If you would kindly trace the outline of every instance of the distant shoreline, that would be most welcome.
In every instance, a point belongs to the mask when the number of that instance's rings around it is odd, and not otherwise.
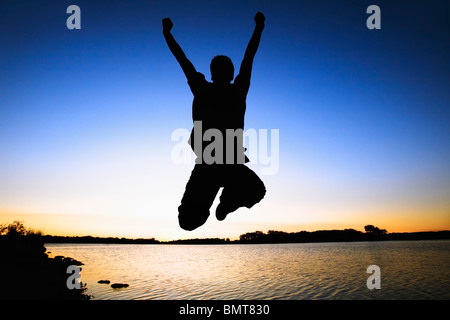
[[[450,230],[403,233],[394,233],[376,234],[368,232],[363,232],[352,229],[347,229],[343,230],[322,230],[309,232],[307,231],[293,232],[289,233],[280,231],[275,231],[271,230],[266,233],[259,231],[251,232],[241,235],[238,240],[231,240],[227,238],[206,238],[184,239],[165,241],[156,240],[155,238],[141,238],[135,239],[112,237],[72,236],[60,236],[44,235],[43,239],[45,243],[75,243],[98,244],[259,244],[282,243],[309,243],[332,242],[382,241],[413,240],[446,240],[450,239]]]
[[[86,293],[86,284],[80,282],[80,288],[71,290],[67,284],[68,277],[67,268],[72,265],[82,265],[82,263],[71,258],[62,256],[48,257],[47,246],[52,243],[117,244],[163,244],[167,245],[176,244],[249,244],[294,243],[345,242],[368,241],[403,240],[425,240],[450,239],[450,230],[431,232],[399,233],[389,233],[384,229],[380,229],[371,225],[364,226],[366,233],[352,229],[338,230],[322,230],[310,232],[304,231],[290,233],[286,232],[270,230],[266,233],[259,231],[251,232],[240,235],[239,240],[235,240],[215,238],[176,240],[172,241],[160,241],[153,238],[147,239],[108,238],[87,236],[82,237],[45,235],[27,228],[18,220],[8,225],[0,225],[0,273],[6,275],[2,281],[2,289],[0,293],[0,300],[9,299],[25,299],[29,300],[42,299],[88,300],[92,297]]]

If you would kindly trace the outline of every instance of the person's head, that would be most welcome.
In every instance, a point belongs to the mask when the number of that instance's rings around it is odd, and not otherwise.
[[[234,78],[234,67],[232,62],[230,58],[226,56],[222,55],[216,55],[212,60],[210,65],[211,75],[211,79],[214,83],[223,84],[229,84]]]

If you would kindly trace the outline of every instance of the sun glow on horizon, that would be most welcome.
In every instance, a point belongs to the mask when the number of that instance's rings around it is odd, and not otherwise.
[[[144,2],[137,4],[119,0],[105,6],[96,0],[80,3],[83,18],[81,30],[68,30],[64,22],[67,17],[64,6],[53,0],[43,5],[4,5],[0,11],[0,60],[4,62],[0,82],[0,223],[23,221],[25,225],[53,235],[152,238],[167,240],[191,238],[236,238],[246,232],[275,230],[290,232],[353,228],[361,231],[369,223],[392,232],[409,232],[450,230],[450,121],[448,35],[445,31],[447,4],[420,5],[416,2],[408,4],[408,11],[399,1],[384,1],[380,7],[391,14],[382,16],[383,29],[368,30],[365,23],[367,6],[357,0],[344,4],[335,1],[311,2],[258,1],[254,3],[202,1],[186,15],[185,2]],[[178,224],[178,207],[194,163],[175,165],[170,155],[177,142],[171,141],[172,132],[180,128],[190,131],[192,127],[192,96],[183,73],[164,42],[160,19],[169,15],[174,22],[173,34],[195,67],[209,79],[209,62],[218,53],[229,54],[238,70],[254,25],[253,16],[258,10],[266,14],[266,25],[254,63],[247,103],[245,129],[279,130],[279,171],[273,175],[261,175],[261,164],[249,164],[263,180],[267,189],[266,197],[251,209],[241,208],[221,223],[215,219],[216,197],[208,222],[193,232],[183,231]]]
[[[0,224],[7,224],[16,220],[21,221],[28,227],[40,231],[44,234],[58,236],[83,236],[128,238],[132,239],[143,238],[154,238],[160,241],[166,241],[182,239],[207,238],[228,238],[232,240],[238,239],[241,234],[257,231],[267,232],[271,230],[287,232],[354,229],[360,231],[364,231],[364,226],[370,224],[386,229],[389,233],[404,232],[417,232],[450,230],[450,219],[437,215],[419,215],[418,219],[408,219],[409,214],[399,215],[387,214],[383,216],[376,214],[361,219],[359,215],[344,217],[352,223],[344,223],[341,218],[330,221],[322,221],[309,218],[306,223],[304,219],[299,219],[299,223],[281,223],[273,221],[236,222],[237,218],[229,217],[228,221],[220,222],[216,221],[214,217],[210,217],[206,224],[193,232],[185,231],[178,227],[178,222],[174,213],[171,223],[157,224],[149,218],[143,218],[63,214],[10,214],[0,213]],[[236,213],[250,216],[254,214],[241,212]],[[389,219],[385,216],[394,216]],[[265,216],[270,218],[270,214]]]

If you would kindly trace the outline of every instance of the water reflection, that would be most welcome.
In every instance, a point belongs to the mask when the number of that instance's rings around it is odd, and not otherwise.
[[[388,241],[382,242],[332,243],[234,245],[153,245],[47,244],[47,248],[53,255],[65,255],[84,262],[82,277],[94,299],[446,299],[450,298],[450,241]],[[379,290],[369,290],[365,283],[370,275],[366,273],[367,267],[372,264],[380,266],[383,287]],[[101,279],[130,284],[128,288],[112,289],[109,285],[96,283]]]

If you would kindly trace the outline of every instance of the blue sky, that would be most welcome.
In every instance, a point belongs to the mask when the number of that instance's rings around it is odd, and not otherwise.
[[[0,102],[0,216],[4,222],[17,218],[50,233],[87,234],[169,238],[205,236],[236,236],[246,231],[275,229],[293,231],[352,227],[361,230],[365,224],[374,224],[391,231],[450,229],[450,122],[448,4],[442,1],[323,1],[59,1],[2,1],[0,13]],[[254,64],[251,86],[247,101],[246,128],[278,129],[280,134],[280,163],[277,175],[262,177],[268,189],[267,197],[251,210],[242,209],[220,223],[212,216],[205,226],[192,233],[181,231],[177,223],[177,207],[193,165],[174,165],[169,157],[174,144],[170,133],[179,128],[190,130],[192,95],[181,70],[165,44],[161,31],[161,18],[170,17],[174,23],[173,34],[197,69],[209,78],[209,62],[215,54],[231,56],[237,70],[254,27],[253,15],[261,10],[266,15],[266,26]],[[68,30],[66,9],[71,3],[81,7],[81,30]],[[376,3],[381,9],[381,30],[368,30],[366,7]],[[258,158],[252,168],[259,173]]]

